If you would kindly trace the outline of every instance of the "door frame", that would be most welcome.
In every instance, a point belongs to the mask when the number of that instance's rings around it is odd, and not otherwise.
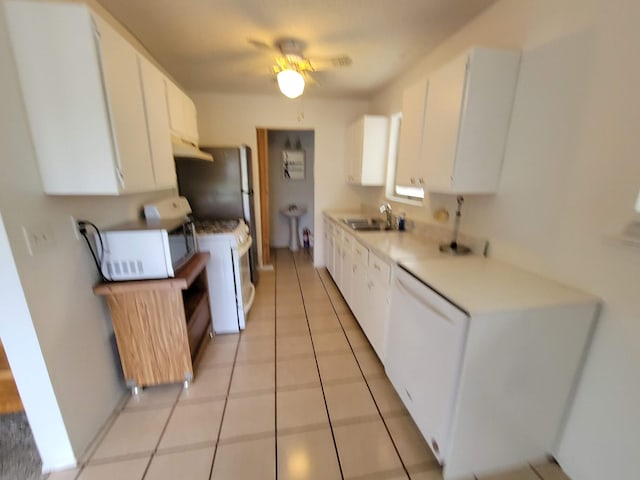
[[[268,150],[268,129],[264,128],[256,128],[257,144],[257,153],[259,176],[261,239],[262,261],[263,267],[271,265],[270,250],[270,219],[269,196],[269,173]]]

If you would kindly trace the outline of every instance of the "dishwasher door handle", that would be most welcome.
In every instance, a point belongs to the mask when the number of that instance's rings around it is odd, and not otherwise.
[[[451,318],[447,315],[432,305],[426,300],[417,294],[404,283],[401,279],[396,279],[396,284],[399,289],[408,295],[423,306],[444,320],[452,324],[455,324],[455,320]]]

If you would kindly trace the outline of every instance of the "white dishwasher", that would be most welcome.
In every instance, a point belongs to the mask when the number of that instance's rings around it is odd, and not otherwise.
[[[439,461],[443,463],[449,443],[449,436],[460,372],[469,319],[468,315],[402,269],[398,268],[393,282],[391,298],[391,309],[385,365],[387,374],[421,432]]]

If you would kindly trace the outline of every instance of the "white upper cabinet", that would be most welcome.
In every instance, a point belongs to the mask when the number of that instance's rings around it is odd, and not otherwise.
[[[122,173],[122,190],[131,191],[142,191],[153,189],[154,184],[153,173],[147,130],[144,100],[138,64],[138,55],[134,48],[128,43],[109,25],[97,17],[92,17],[95,22],[105,89],[105,96],[111,124],[117,163]]]
[[[138,59],[143,88],[149,143],[153,168],[154,179],[157,186],[170,188],[175,187],[177,180],[171,142],[165,80],[164,75],[147,59],[139,55]]]
[[[388,145],[388,135],[389,123],[388,118],[384,116],[364,115],[349,126],[347,131],[345,159],[347,166],[347,183],[365,186],[384,186],[386,174],[385,170]]]
[[[163,179],[157,183],[154,173],[157,152],[162,149],[157,138],[160,134],[147,124],[158,121],[143,89],[144,78],[137,51],[108,24],[82,4],[11,1],[6,2],[7,20],[44,189],[47,194],[76,195],[114,195],[147,191],[176,185],[166,180],[166,173],[160,175]],[[163,168],[167,168],[165,155]]]
[[[410,86],[403,92],[402,111],[402,116],[398,148],[396,174],[396,185],[420,187],[424,184],[423,169],[421,163],[422,140],[428,88],[428,80],[423,80]]]
[[[469,52],[453,60],[433,73],[429,79],[429,90],[422,137],[421,162],[425,187],[428,191],[444,193],[492,193],[497,192],[519,66],[519,53],[482,48],[474,48]]]
[[[198,144],[197,115],[196,108],[194,102],[169,79],[165,79],[166,85],[167,99],[171,131],[174,135],[195,145]]]

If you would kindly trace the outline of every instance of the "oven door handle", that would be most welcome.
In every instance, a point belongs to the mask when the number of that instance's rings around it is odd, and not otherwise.
[[[238,257],[242,257],[250,248],[253,242],[251,237],[249,236],[246,242],[238,246]]]

